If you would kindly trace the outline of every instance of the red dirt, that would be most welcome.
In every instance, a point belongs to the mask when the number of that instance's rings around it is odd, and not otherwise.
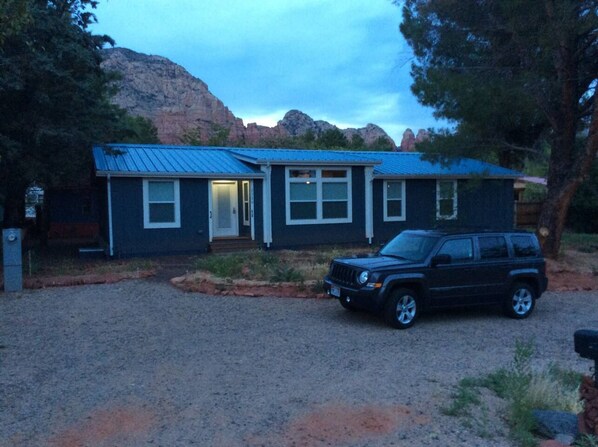
[[[100,284],[113,283],[128,279],[134,279],[147,278],[155,275],[155,271],[151,270],[141,270],[136,272],[106,273],[94,273],[79,275],[70,275],[34,277],[30,278],[26,277],[23,280],[23,288],[28,289],[37,289],[50,287],[73,286],[79,285]],[[0,291],[4,286],[3,282],[0,282]]]
[[[197,272],[170,279],[171,283],[176,287],[188,292],[197,292],[212,295],[257,297],[262,296],[308,298],[327,298],[324,293],[314,290],[311,284],[303,285],[295,283],[281,283],[273,284],[263,281],[237,280],[226,280],[218,278],[204,272]],[[553,291],[583,291],[598,290],[598,276],[591,273],[570,271],[562,267],[558,262],[547,261],[547,275],[549,279],[548,290]]]
[[[215,277],[205,272],[200,272],[191,273],[178,277],[172,278],[170,281],[174,286],[188,292],[198,292],[213,295],[259,297],[259,296],[282,297],[307,298],[325,298],[328,296],[322,292],[313,290],[313,286],[312,282],[307,282],[303,284],[293,283],[270,283],[265,281],[237,280],[227,280]]]
[[[406,428],[431,423],[430,416],[413,414],[412,410],[406,406],[377,406],[373,405],[359,406],[353,406],[346,404],[331,404],[301,416],[289,422],[281,434],[262,437],[254,437],[246,439],[247,445],[290,445],[298,447],[312,447],[346,444],[344,443],[359,441],[363,442],[373,438],[386,436],[402,428]]]
[[[576,253],[579,260],[579,266],[575,267],[570,265],[566,260],[561,261],[547,260],[546,265],[547,276],[549,280],[548,289],[552,291],[583,291],[598,290],[598,277],[591,269],[587,261],[588,267],[581,262],[582,254]]]
[[[128,407],[116,407],[118,408],[96,410],[70,428],[59,433],[48,440],[48,445],[59,447],[72,447],[92,445],[96,446],[107,445],[125,445],[129,443],[136,437],[148,431],[155,421],[155,415],[142,408]]]

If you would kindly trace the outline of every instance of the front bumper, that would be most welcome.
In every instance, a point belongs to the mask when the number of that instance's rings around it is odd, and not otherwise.
[[[382,309],[383,301],[380,296],[379,289],[365,287],[358,289],[351,288],[337,284],[328,277],[325,277],[323,282],[324,284],[324,291],[331,297],[350,303],[353,307],[373,312],[377,312]],[[338,290],[338,296],[333,295],[333,289]]]

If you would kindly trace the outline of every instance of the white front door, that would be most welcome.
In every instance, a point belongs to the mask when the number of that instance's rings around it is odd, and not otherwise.
[[[237,192],[237,182],[231,181],[232,182],[213,181],[212,186],[213,228],[213,237],[223,237],[238,236],[238,220],[237,205],[238,201]]]

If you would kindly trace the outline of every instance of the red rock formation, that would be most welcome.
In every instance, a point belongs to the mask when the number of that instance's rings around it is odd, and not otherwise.
[[[117,83],[119,90],[113,99],[114,103],[127,110],[132,114],[149,118],[157,128],[159,139],[165,144],[180,144],[186,142],[186,134],[192,133],[195,139],[205,144],[214,136],[223,130],[228,132],[228,144],[256,145],[267,140],[274,140],[302,135],[310,130],[316,137],[325,131],[336,127],[325,121],[315,121],[306,114],[297,110],[291,110],[272,128],[251,123],[244,127],[242,119],[235,117],[229,109],[216,97],[210,92],[207,85],[199,79],[194,77],[182,67],[163,57],[143,54],[122,48],[104,50],[103,69],[120,73],[121,78]],[[353,134],[359,134],[367,146],[381,137],[385,137],[394,144],[393,140],[380,127],[369,123],[365,128],[341,130],[350,141]]]

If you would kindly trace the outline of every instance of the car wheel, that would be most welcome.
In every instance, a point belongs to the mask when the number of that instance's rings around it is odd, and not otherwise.
[[[528,283],[514,283],[504,304],[504,309],[507,316],[517,319],[522,319],[528,317],[533,311],[535,304],[535,291]]]
[[[387,323],[392,326],[399,329],[405,329],[411,327],[414,323],[419,314],[420,308],[418,298],[416,293],[409,289],[397,289],[392,294],[386,303],[384,316]]]
[[[350,311],[355,312],[358,310],[358,309],[347,300],[347,297],[343,298],[340,298],[339,301],[342,307]]]

